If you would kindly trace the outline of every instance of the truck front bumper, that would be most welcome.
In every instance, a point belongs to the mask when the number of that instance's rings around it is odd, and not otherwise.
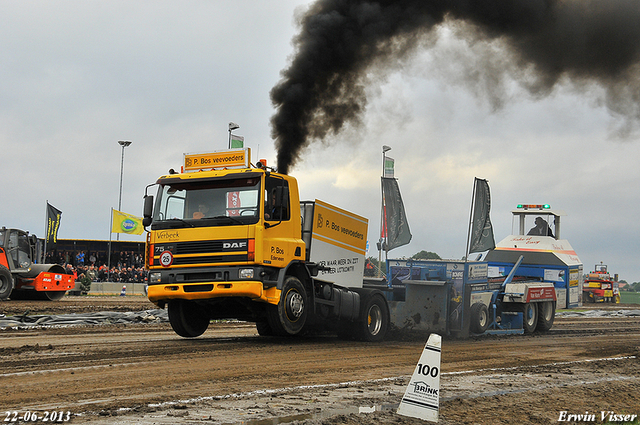
[[[235,282],[224,282],[193,284],[160,284],[148,286],[148,297],[150,301],[156,304],[163,301],[168,301],[173,299],[202,300],[224,297],[246,297],[258,301],[274,304],[278,303],[280,290],[274,287],[268,288],[264,288],[263,283],[259,281],[255,282],[251,281],[237,281]]]
[[[268,276],[268,273],[263,273],[264,269],[257,267],[253,279],[233,279],[232,276],[238,276],[238,267],[226,267],[213,270],[207,268],[156,270],[150,270],[148,286],[148,299],[157,305],[174,299],[195,300],[202,300],[226,297],[242,297],[266,303],[277,304],[279,299],[280,290],[276,289],[275,282],[260,280],[263,276]]]

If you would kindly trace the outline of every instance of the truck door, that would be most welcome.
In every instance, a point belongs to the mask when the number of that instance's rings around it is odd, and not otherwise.
[[[303,254],[298,252],[297,248],[301,232],[299,218],[293,216],[291,205],[291,198],[289,190],[289,184],[287,180],[278,176],[267,176],[265,181],[264,208],[265,225],[263,250],[264,256],[263,263],[277,267],[286,267],[294,258],[301,259]]]

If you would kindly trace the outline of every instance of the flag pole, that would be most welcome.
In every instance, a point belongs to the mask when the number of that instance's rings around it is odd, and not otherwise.
[[[473,216],[473,208],[475,204],[476,186],[477,182],[477,178],[474,178],[474,182],[472,196],[469,221],[467,238],[465,250],[465,263],[468,261],[470,238]]]
[[[386,244],[385,241],[387,234],[386,224],[385,203],[384,185],[382,180],[385,176],[385,169],[386,153],[392,148],[386,145],[382,145],[382,152],[383,154],[382,159],[381,182],[381,190],[382,194],[381,199],[381,208],[380,231],[380,235],[378,251],[379,251],[378,260],[378,277],[381,277],[382,267],[381,263],[382,259],[382,253],[381,251]]]
[[[110,230],[109,244],[108,253],[108,263],[107,268],[108,266],[107,275],[107,281],[110,282],[111,256],[112,229],[113,219],[113,209],[111,206],[111,215],[110,226],[109,230]]]
[[[380,226],[380,230],[378,248],[379,253],[378,258],[378,271],[377,275],[380,279],[381,276],[382,268],[381,260],[382,262],[382,251],[384,244],[384,240],[383,235],[385,234],[384,229],[385,229],[384,224],[385,219],[384,212],[384,187],[382,183],[382,177],[381,180],[381,207]]]
[[[45,229],[44,246],[44,250],[43,257],[41,261],[46,264],[47,247],[48,235],[48,199],[46,200],[45,219]]]

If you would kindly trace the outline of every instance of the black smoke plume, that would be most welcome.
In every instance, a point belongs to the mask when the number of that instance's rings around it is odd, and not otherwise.
[[[471,43],[477,41],[498,41],[513,64],[513,77],[534,95],[540,97],[549,94],[559,82],[566,80],[577,86],[595,84],[604,89],[604,101],[611,112],[637,122],[640,118],[640,0],[393,0],[382,1],[348,0],[317,0],[299,19],[300,31],[293,41],[295,51],[290,66],[282,72],[282,79],[270,92],[276,111],[271,120],[272,134],[278,152],[277,169],[285,174],[294,165],[304,147],[313,140],[321,140],[328,134],[336,134],[348,123],[358,125],[366,106],[364,86],[366,75],[374,65],[398,63],[419,46],[426,46],[425,40],[436,37],[434,29],[443,24],[458,25],[456,35]]]

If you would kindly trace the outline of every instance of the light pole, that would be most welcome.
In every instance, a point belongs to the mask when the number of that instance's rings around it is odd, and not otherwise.
[[[124,154],[125,148],[131,145],[133,143],[130,141],[118,141],[118,144],[121,145],[122,149],[121,161],[120,180],[119,194],[118,211],[121,211],[122,185],[123,183],[123,174]],[[117,240],[119,240],[119,233],[117,233]]]
[[[231,149],[231,132],[236,129],[240,128],[241,127],[237,124],[233,122],[229,122],[228,126],[229,130],[228,129],[229,133],[228,149]]]
[[[384,212],[385,199],[384,198],[384,190],[382,191],[381,206],[380,234],[380,237],[378,245],[379,249],[378,268],[378,277],[380,277],[382,269],[381,264],[381,253],[384,247],[385,239],[383,238],[384,220],[385,217]],[[383,145],[382,150],[383,155],[382,162],[382,173],[381,175],[383,179],[385,172],[386,152],[391,151],[391,146]]]

